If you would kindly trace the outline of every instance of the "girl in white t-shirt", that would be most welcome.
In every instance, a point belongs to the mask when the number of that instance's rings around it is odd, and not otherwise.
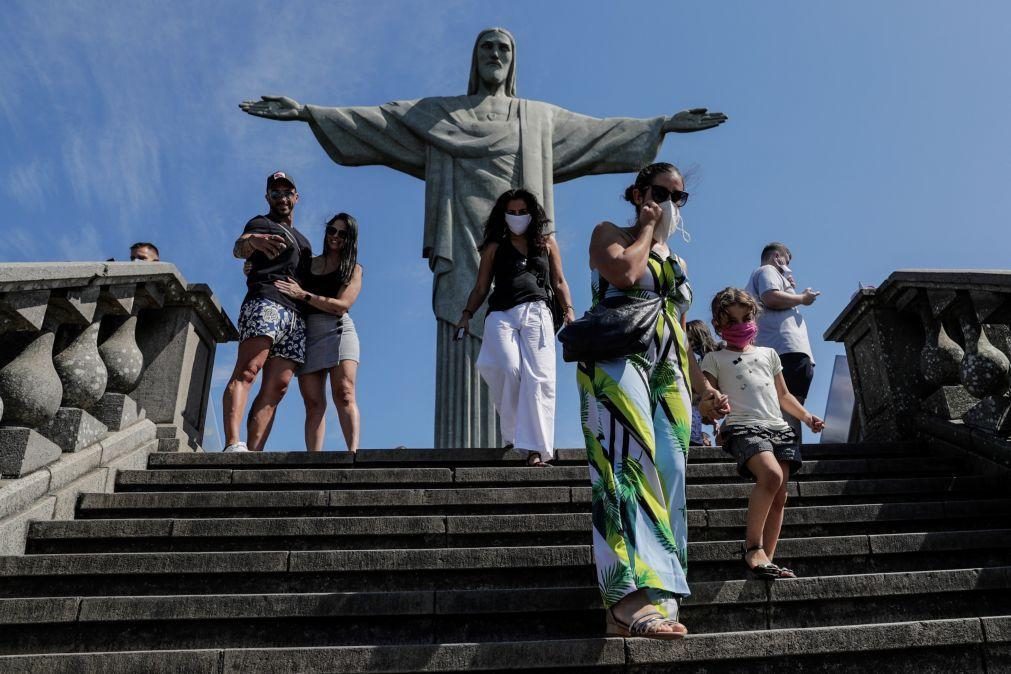
[[[752,576],[763,579],[788,578],[796,577],[793,572],[772,562],[782,525],[790,473],[799,470],[802,464],[799,440],[782,415],[784,411],[798,418],[814,432],[819,433],[824,427],[824,422],[807,411],[786,388],[779,356],[774,349],[752,345],[758,330],[755,321],[759,309],[756,302],[746,291],[728,287],[716,294],[712,302],[713,327],[726,343],[726,348],[708,353],[700,366],[711,384],[729,397],[731,410],[722,428],[723,447],[736,457],[739,474],[756,481],[749,499],[743,560]]]

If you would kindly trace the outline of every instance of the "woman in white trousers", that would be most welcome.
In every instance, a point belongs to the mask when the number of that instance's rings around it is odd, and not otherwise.
[[[501,432],[506,445],[527,453],[527,465],[544,467],[554,454],[555,376],[555,332],[552,318],[550,288],[563,309],[565,324],[574,319],[570,292],[564,277],[559,246],[547,229],[549,221],[535,196],[524,188],[504,192],[496,202],[485,224],[484,239],[479,247],[481,257],[477,280],[456,327],[458,338],[468,331],[471,318],[491,292],[477,367],[487,385],[499,415]]]

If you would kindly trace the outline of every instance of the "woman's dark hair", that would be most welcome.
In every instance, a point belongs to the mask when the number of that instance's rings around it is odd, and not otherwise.
[[[701,320],[693,320],[686,323],[686,335],[691,349],[699,358],[703,357],[708,353],[717,350],[717,346],[706,323]]]
[[[505,219],[506,207],[511,200],[523,200],[531,217],[531,222],[526,232],[529,253],[541,253],[546,246],[547,235],[546,230],[550,222],[535,195],[525,188],[507,190],[497,200],[485,224],[484,231],[484,237],[478,249],[482,250],[490,243],[498,243],[508,238],[509,232]]]
[[[342,285],[349,283],[353,275],[357,262],[357,252],[358,224],[356,219],[348,213],[340,212],[329,219],[326,223],[326,227],[331,227],[336,221],[343,221],[347,226],[348,234],[341,251],[341,258],[335,272]],[[324,230],[324,239],[323,248],[324,254],[327,249],[326,242],[326,234]]]
[[[652,184],[655,177],[667,173],[673,173],[684,179],[682,172],[675,165],[665,162],[658,162],[649,165],[639,171],[633,184],[626,188],[623,198],[634,205],[638,214],[639,206],[635,204],[633,190],[638,190],[641,195],[646,188]]]

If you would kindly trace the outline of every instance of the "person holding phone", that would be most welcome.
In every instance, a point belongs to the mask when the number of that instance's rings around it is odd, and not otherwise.
[[[564,276],[559,245],[548,229],[550,222],[535,195],[524,188],[505,191],[497,200],[485,224],[484,239],[478,247],[481,256],[477,279],[456,327],[456,340],[469,333],[469,322],[484,302],[494,284],[489,300],[482,345],[476,365],[488,388],[499,415],[501,432],[507,446],[526,453],[528,466],[546,466],[553,455],[555,404],[555,338],[548,283],[563,307],[565,324],[574,320],[571,296]]]
[[[809,287],[799,292],[791,267],[792,253],[784,243],[772,242],[764,247],[761,254],[761,266],[752,273],[746,288],[747,292],[759,301],[761,308],[757,320],[758,333],[754,345],[774,349],[780,357],[783,375],[788,390],[802,406],[805,402],[813,379],[815,363],[805,322],[799,307],[812,305],[821,293]],[[802,432],[801,421],[785,411],[783,415],[800,441]]]

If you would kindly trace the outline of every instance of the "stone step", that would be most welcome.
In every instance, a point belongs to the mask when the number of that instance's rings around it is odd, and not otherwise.
[[[0,624],[6,637],[0,644],[0,653],[131,650],[137,648],[230,648],[512,641],[534,632],[543,639],[590,638],[602,634],[605,622],[598,589],[590,587],[524,589],[157,596],[141,597],[62,597],[0,600]],[[837,625],[1003,615],[1011,598],[1011,567],[968,569],[806,578],[773,582],[743,581],[696,583],[681,612],[681,620],[696,634]]]
[[[356,550],[129,553],[0,556],[0,597],[116,594],[295,592],[366,590],[478,589],[496,587],[561,587],[595,584],[590,545],[561,546]],[[804,576],[850,574],[858,570],[879,572],[1005,566],[1011,554],[1011,529],[999,529],[785,539],[780,542],[776,559]],[[689,582],[720,581],[746,576],[740,557],[740,541],[689,542]]]
[[[276,470],[219,468],[215,469],[120,470],[116,482],[117,491],[259,490],[321,488],[348,489],[405,488],[465,487],[562,485],[585,486],[590,482],[587,466],[566,466],[535,470],[529,467],[469,467],[447,468],[416,467],[406,468],[321,468]],[[956,462],[938,459],[926,462],[919,458],[894,458],[888,459],[814,460],[805,462],[803,470],[794,477],[799,481],[845,477],[867,478],[897,475],[905,477],[957,474],[959,467]],[[722,481],[742,482],[733,463],[707,463],[688,466],[687,479],[693,485]]]
[[[498,448],[472,449],[360,449],[354,458],[346,452],[281,452],[158,454],[150,456],[149,469],[174,468],[178,469],[199,468],[272,469],[330,467],[413,467],[425,465],[434,467],[523,465],[525,459],[516,453]],[[907,456],[923,456],[930,453],[916,443],[885,443],[845,444],[804,444],[801,451],[806,459],[832,459],[877,458]],[[732,457],[718,447],[691,447],[689,453],[689,462],[733,462]],[[555,464],[586,464],[586,449],[580,448],[557,448]]]
[[[592,488],[563,486],[473,488],[316,490],[137,492],[105,494],[83,494],[78,502],[77,517],[82,519],[109,518],[217,516],[236,517],[317,515],[414,515],[584,512],[589,509]],[[793,481],[787,486],[791,502],[795,506],[845,504],[866,502],[973,498],[1006,495],[1006,486],[1000,478],[971,476]],[[753,485],[741,482],[733,484],[687,485],[687,497],[690,508],[738,508],[746,506]]]
[[[669,672],[675,662],[678,671],[787,673],[791,672],[876,670],[902,672],[1005,672],[1011,645],[1011,616],[995,616],[876,624],[690,635],[682,641],[666,642],[644,639],[601,638],[503,642],[239,649],[223,648],[184,650],[83,653],[1,657],[0,670],[20,674],[170,672],[233,674],[252,672],[435,672],[551,670]]]

